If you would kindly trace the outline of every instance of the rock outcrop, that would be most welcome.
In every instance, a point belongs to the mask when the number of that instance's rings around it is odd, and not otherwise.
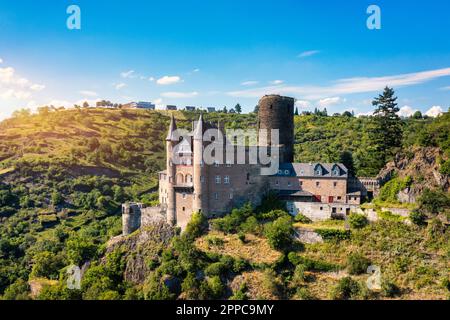
[[[407,151],[397,154],[394,160],[388,163],[380,172],[377,178],[384,182],[391,180],[394,177],[404,178],[411,177],[413,181],[411,185],[398,193],[397,197],[400,202],[405,203],[414,203],[423,191],[427,188],[432,189],[439,188],[448,191],[450,184],[450,177],[440,173],[440,164],[445,157],[443,153],[439,148],[431,147],[421,148],[423,147],[414,147]]]
[[[108,242],[106,254],[120,248],[124,250],[125,253],[126,265],[124,276],[125,280],[135,284],[142,284],[150,272],[150,264],[158,258],[158,253],[169,245],[170,241],[176,234],[175,229],[164,221],[160,220],[148,224],[132,234],[127,236],[119,236],[112,239]]]

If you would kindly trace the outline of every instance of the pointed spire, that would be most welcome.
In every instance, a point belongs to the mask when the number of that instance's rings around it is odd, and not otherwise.
[[[172,141],[176,140],[173,134],[175,130],[177,130],[176,122],[173,113],[171,116],[171,120],[168,133],[166,140],[168,141]]]
[[[194,140],[202,140],[203,138],[203,123],[204,125],[203,118],[203,114],[201,113],[194,132]]]

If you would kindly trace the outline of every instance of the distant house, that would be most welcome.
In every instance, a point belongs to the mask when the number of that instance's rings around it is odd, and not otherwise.
[[[155,104],[154,104],[150,102],[141,102],[143,101],[136,103],[136,108],[144,109],[155,110]]]
[[[231,110],[228,112],[233,114],[237,112],[233,109],[229,109]]]
[[[196,109],[196,107],[194,106],[187,106],[183,109],[186,111],[195,111]]]
[[[216,109],[213,107],[208,107],[207,109],[208,113],[215,112],[216,112]]]
[[[137,108],[137,103],[135,102],[129,102],[131,103],[124,104],[123,103],[122,108],[129,109],[133,109]]]
[[[170,110],[174,111],[177,110],[177,106],[173,105],[167,105],[166,108],[166,110]]]

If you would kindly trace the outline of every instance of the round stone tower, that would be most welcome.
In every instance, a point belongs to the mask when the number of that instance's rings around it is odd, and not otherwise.
[[[294,98],[279,96],[281,95],[265,95],[259,102],[259,129],[264,129],[268,130],[270,139],[270,130],[275,129],[279,130],[280,161],[286,163],[292,163],[294,159],[294,106],[295,102]],[[268,142],[270,145],[270,140]]]
[[[142,205],[137,203],[127,203],[122,205],[122,230],[123,235],[128,235],[140,228],[141,224],[141,213]]]

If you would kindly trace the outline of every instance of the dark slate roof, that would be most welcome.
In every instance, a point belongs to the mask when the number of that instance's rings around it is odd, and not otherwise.
[[[277,176],[304,177],[317,177],[340,178],[348,178],[348,171],[346,167],[341,163],[284,163],[279,165],[279,171]],[[336,176],[333,170],[335,167],[339,173]],[[321,174],[317,174],[316,170],[321,171]]]

